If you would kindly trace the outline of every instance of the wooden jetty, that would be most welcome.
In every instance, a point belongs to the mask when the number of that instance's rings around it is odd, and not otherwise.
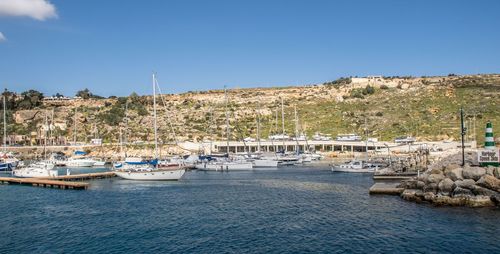
[[[88,188],[91,184],[84,182],[73,182],[78,181],[94,179],[99,179],[113,177],[117,175],[113,172],[101,172],[97,173],[93,173],[70,175],[65,175],[56,177],[46,178],[26,178],[4,177],[0,177],[0,184],[16,184],[29,185],[39,187],[55,188],[64,189],[76,189],[83,190]]]
[[[37,178],[40,179],[59,180],[78,181],[85,180],[98,179],[114,177],[117,175],[113,172],[99,172],[97,173],[75,174],[76,175],[63,175],[55,177],[45,178]]]
[[[54,180],[49,179],[33,178],[24,178],[4,177],[0,177],[0,184],[14,184],[29,185],[39,187],[55,188],[64,189],[76,189],[83,190],[88,188],[89,183],[79,182],[74,182]]]

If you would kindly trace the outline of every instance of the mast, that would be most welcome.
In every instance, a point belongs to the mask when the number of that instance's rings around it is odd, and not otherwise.
[[[285,129],[284,112],[284,108],[283,99],[281,96],[281,107],[282,123],[282,133],[283,147],[283,151],[286,151],[285,146]]]
[[[51,119],[49,127],[49,143],[50,141],[51,145],[54,145],[55,141],[55,137],[54,139],[53,134],[54,136],[53,131],[53,127],[55,126],[54,123],[54,108],[52,108],[51,115]]]
[[[44,159],[47,159],[46,150],[47,139],[48,129],[47,130],[48,126],[48,118],[46,110],[45,112],[45,120],[44,137],[44,148],[43,146]]]
[[[367,162],[369,157],[368,152],[368,136],[367,123],[367,119],[365,115],[365,139],[366,137],[365,142],[365,148],[366,156],[366,160]]]
[[[74,121],[74,146],[76,146],[77,138],[77,109],[75,106]]]
[[[226,149],[228,156],[229,154],[229,146],[230,132],[229,121],[228,104],[228,99],[226,86],[224,86],[225,103],[226,119],[226,136],[227,134],[226,141]]]
[[[294,105],[294,109],[295,125],[295,134],[296,146],[295,151],[298,155],[300,151],[299,139],[298,122],[298,117],[297,112],[296,105]]]
[[[257,111],[257,143],[258,141],[257,151],[259,152],[261,151],[260,134],[260,101],[257,101],[257,108],[258,106]]]
[[[123,145],[122,132],[122,128],[119,128],[119,134],[120,150],[120,156],[124,155],[123,154]],[[124,158],[126,157],[125,155]]]
[[[4,94],[3,99],[3,132],[3,146],[4,154],[6,151],[7,142],[6,139],[7,136],[6,131],[7,133],[6,128],[6,99]]]
[[[155,152],[154,150],[155,159],[159,158],[158,157],[158,152],[157,133],[157,122],[156,95],[156,85],[157,81],[155,75],[155,73],[154,72],[152,76],[153,82],[153,106],[154,124],[154,134]]]

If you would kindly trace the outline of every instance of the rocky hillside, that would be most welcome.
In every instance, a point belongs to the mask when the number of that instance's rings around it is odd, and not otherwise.
[[[232,140],[250,136],[255,137],[257,129],[256,116],[259,111],[261,116],[261,131],[263,136],[281,129],[281,99],[283,97],[286,133],[292,134],[295,130],[294,111],[296,107],[299,120],[299,128],[310,136],[317,131],[334,136],[340,133],[356,133],[364,135],[366,127],[368,136],[388,140],[404,135],[412,135],[421,140],[450,140],[459,138],[459,109],[462,105],[466,113],[467,124],[470,128],[469,137],[472,140],[474,121],[476,125],[478,142],[482,143],[485,122],[490,119],[500,132],[500,75],[485,75],[433,77],[388,77],[344,78],[324,84],[273,88],[228,89],[229,110]],[[74,114],[76,108],[78,141],[82,142],[96,136],[103,137],[105,142],[117,142],[119,135],[119,125],[124,130],[123,134],[129,141],[152,140],[152,97],[134,95],[124,98],[93,99],[60,101],[46,101],[34,108],[8,111],[9,134],[31,135],[42,130],[46,112],[50,123],[53,110],[53,135],[66,136],[72,141]],[[172,141],[174,131],[180,140],[220,139],[225,136],[225,102],[223,89],[161,96],[158,109],[160,134],[163,141]],[[276,111],[279,119],[276,127]]]

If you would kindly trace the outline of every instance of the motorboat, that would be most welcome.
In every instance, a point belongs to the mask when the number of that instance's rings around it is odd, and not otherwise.
[[[278,160],[276,159],[269,159],[263,158],[259,158],[251,161],[253,165],[253,167],[258,168],[274,168],[278,167]]]
[[[356,134],[338,134],[336,138],[337,141],[361,141],[362,139],[362,137]]]
[[[54,168],[54,164],[49,163],[45,162],[37,162],[28,166],[13,170],[13,175],[17,177],[29,178],[38,177],[57,177],[58,175],[58,171]]]
[[[14,157],[12,153],[10,153],[2,152],[4,153],[0,153],[0,171],[11,171],[16,168],[19,164],[20,161],[16,158]]]
[[[332,165],[330,169],[334,172],[340,172],[359,173],[372,173],[378,170],[379,166],[380,165],[376,164],[367,163],[361,160],[354,160],[338,165]]]
[[[317,132],[312,136],[312,138],[313,140],[318,141],[330,141],[332,139],[329,135],[325,135],[321,133]]]
[[[66,166],[69,167],[93,167],[96,162],[92,159],[81,157],[83,158],[71,158],[66,161]]]
[[[416,142],[416,138],[409,136],[405,136],[401,137],[397,137],[394,141],[396,143],[400,143],[405,144],[412,143]]]

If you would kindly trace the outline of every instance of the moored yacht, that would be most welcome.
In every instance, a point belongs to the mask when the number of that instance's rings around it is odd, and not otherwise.
[[[54,164],[52,164],[44,162],[37,162],[28,166],[13,170],[13,175],[17,177],[29,178],[36,177],[57,177],[58,175],[58,171],[54,168]]]
[[[378,170],[378,165],[364,162],[365,161],[359,160],[354,160],[338,165],[332,165],[330,169],[334,172],[341,172],[360,173],[372,173]]]
[[[179,180],[186,172],[185,168],[170,168],[164,169],[158,168],[158,147],[157,124],[156,95],[156,89],[158,85],[156,78],[154,73],[152,78],[153,88],[153,111],[154,119],[154,141],[155,145],[154,152],[154,160],[145,163],[144,161],[137,159],[133,159],[125,160],[125,164],[115,165],[115,174],[120,177],[125,179],[132,180],[164,181],[172,181]]]

